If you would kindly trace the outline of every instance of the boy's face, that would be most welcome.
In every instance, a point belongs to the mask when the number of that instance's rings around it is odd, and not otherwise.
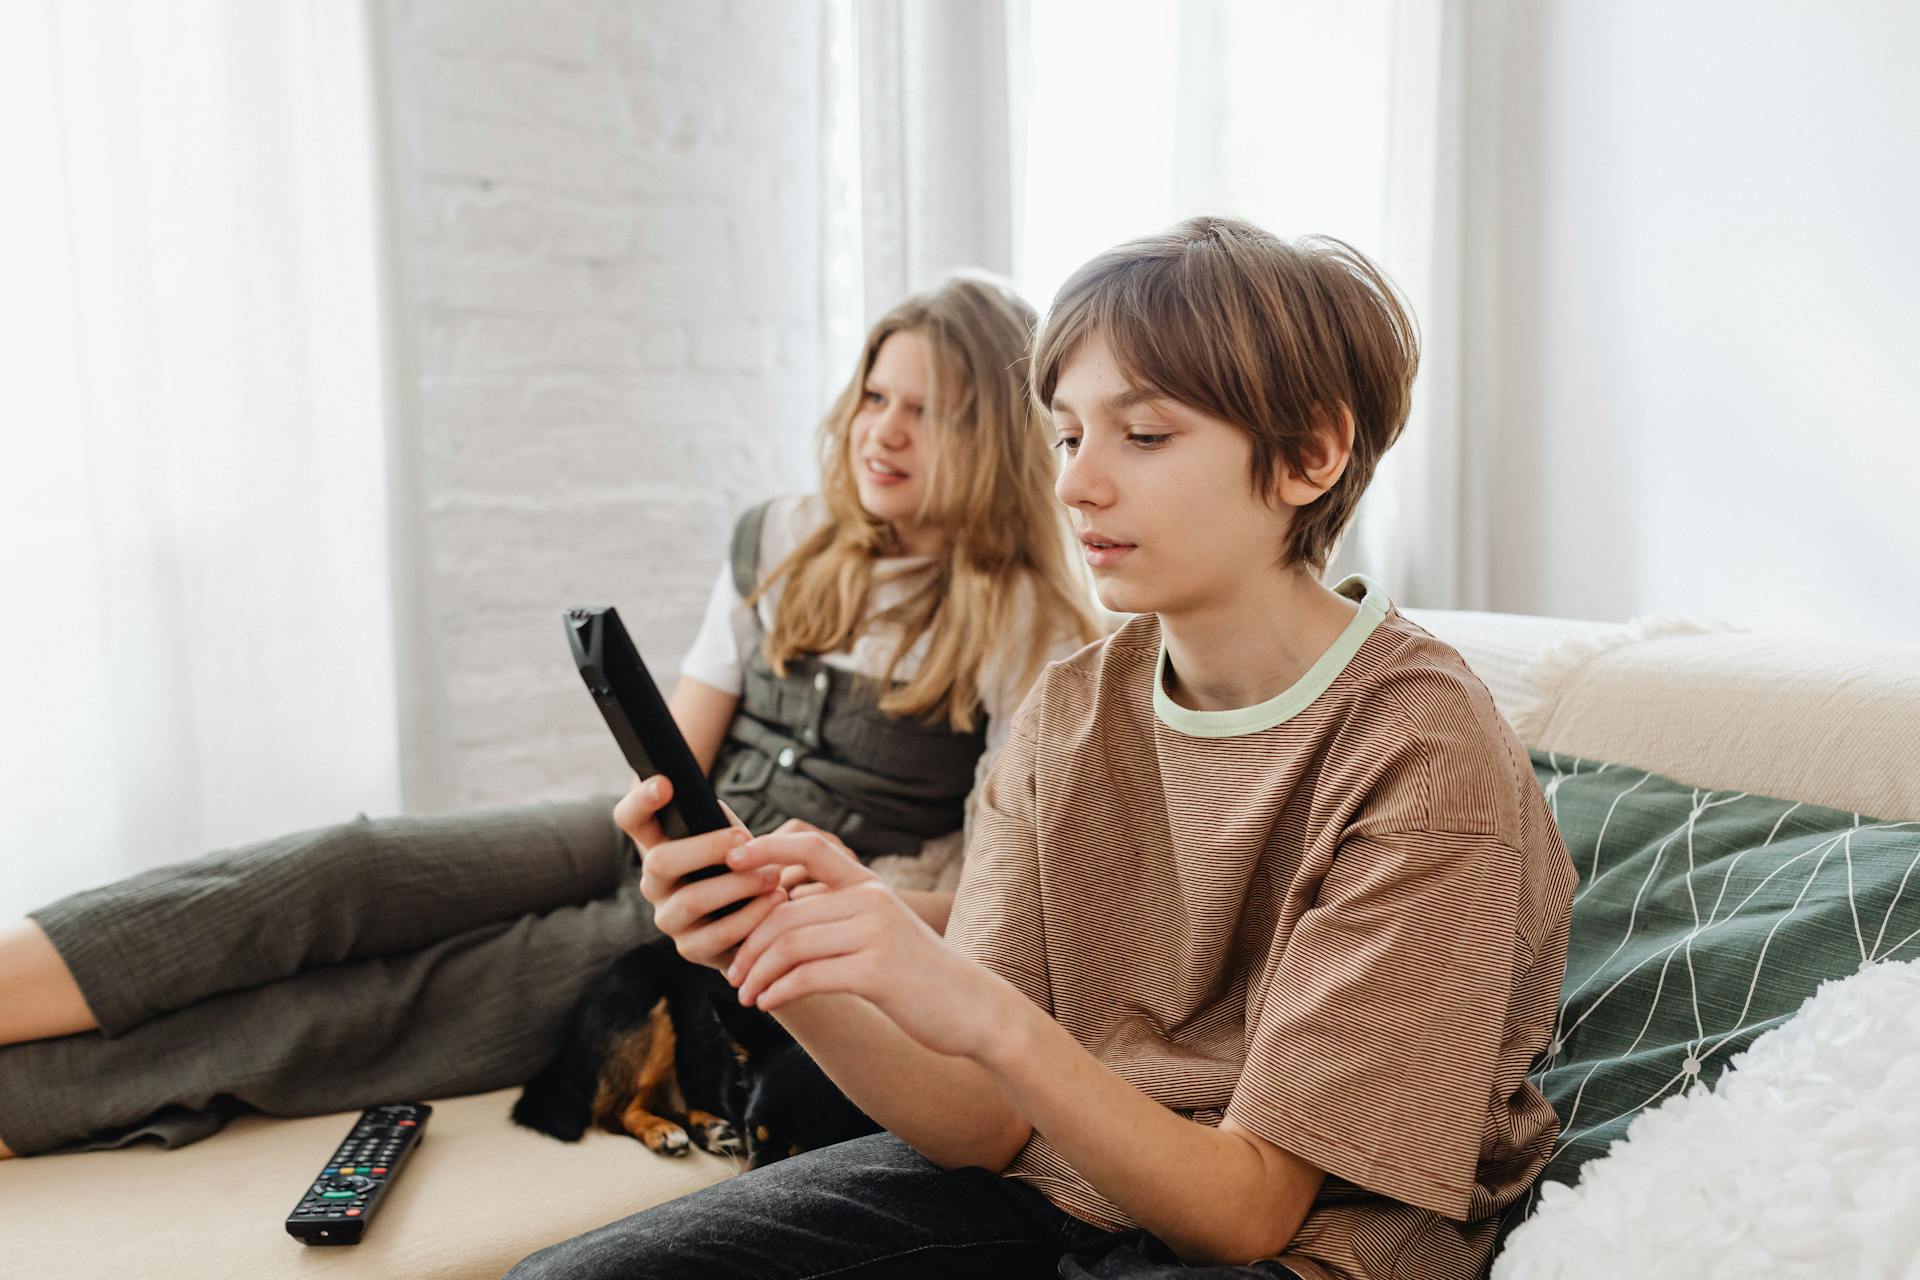
[[[1061,368],[1051,403],[1062,462],[1055,493],[1069,507],[1102,604],[1119,613],[1189,614],[1224,605],[1241,593],[1246,577],[1277,565],[1290,509],[1265,502],[1251,487],[1252,442],[1240,428],[1174,401],[1146,398],[1123,376],[1103,337],[1095,333],[1082,342]]]

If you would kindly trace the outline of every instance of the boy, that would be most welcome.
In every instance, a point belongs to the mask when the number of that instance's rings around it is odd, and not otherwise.
[[[1411,319],[1372,263],[1338,241],[1285,242],[1237,220],[1200,218],[1100,255],[1063,286],[1036,341],[1032,388],[1064,454],[1056,492],[1072,508],[1103,603],[1133,617],[1111,637],[1050,668],[1022,707],[988,785],[945,942],[830,837],[725,832],[667,844],[650,817],[668,797],[661,780],[635,786],[616,818],[646,851],[642,889],[686,957],[726,970],[744,1002],[772,1012],[887,1133],[777,1163],[534,1255],[514,1275],[815,1277],[928,1275],[1470,1277],[1484,1268],[1499,1213],[1543,1166],[1559,1126],[1524,1072],[1548,1041],[1563,971],[1574,874],[1521,747],[1459,655],[1398,614],[1377,585],[1355,576],[1328,590],[1318,576],[1406,412],[1418,354]],[[729,874],[687,882],[687,872],[724,861]]]

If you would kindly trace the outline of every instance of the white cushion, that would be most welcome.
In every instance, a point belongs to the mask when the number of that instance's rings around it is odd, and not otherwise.
[[[1626,624],[1584,623],[1493,614],[1409,611],[1407,615],[1462,652],[1527,746],[1660,773],[1690,785],[1797,800],[1889,820],[1920,820],[1920,649],[1732,631],[1717,623],[1653,617]]]
[[[1742,791],[1815,803],[1887,820],[1920,820],[1920,649],[1875,647],[1740,633],[1664,637],[1604,652],[1569,674],[1539,726],[1534,742],[1544,749],[1628,764],[1710,789]]]

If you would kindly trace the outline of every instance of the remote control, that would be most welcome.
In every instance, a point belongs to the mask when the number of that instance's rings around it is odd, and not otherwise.
[[[366,1227],[387,1190],[422,1137],[432,1108],[421,1103],[375,1106],[364,1111],[285,1223],[287,1232],[307,1245],[356,1244],[363,1238]]]

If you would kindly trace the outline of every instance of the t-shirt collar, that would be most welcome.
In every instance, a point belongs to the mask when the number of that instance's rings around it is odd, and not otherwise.
[[[1306,673],[1284,691],[1254,706],[1213,711],[1195,710],[1181,706],[1166,693],[1165,684],[1168,660],[1163,635],[1154,669],[1153,702],[1156,717],[1168,727],[1189,736],[1216,738],[1252,734],[1280,725],[1302,711],[1330,686],[1366,639],[1386,616],[1391,604],[1382,587],[1362,574],[1350,574],[1332,588],[1336,593],[1357,601],[1360,607],[1338,637]]]

